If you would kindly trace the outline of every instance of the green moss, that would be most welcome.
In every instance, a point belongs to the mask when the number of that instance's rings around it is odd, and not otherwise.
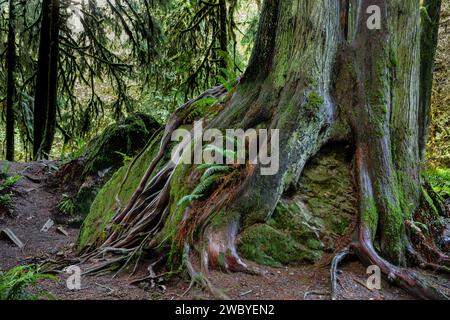
[[[375,237],[378,225],[379,216],[378,215],[378,211],[376,207],[375,200],[371,197],[367,197],[364,199],[362,199],[362,206],[361,204],[362,209],[361,218],[364,223],[368,226],[371,231],[372,237]]]
[[[239,245],[239,251],[245,257],[258,263],[275,266],[305,262],[318,261],[325,250],[332,251],[336,249],[332,240],[349,233],[352,222],[356,218],[357,208],[357,198],[352,182],[351,170],[342,150],[334,146],[321,151],[305,168],[297,188],[297,192],[281,199],[270,219],[264,224],[258,224],[248,227],[241,234]],[[284,180],[293,184],[291,177]],[[297,255],[293,254],[294,249],[298,251]]]
[[[319,221],[312,216],[300,201],[293,201],[289,202],[285,200],[281,200],[278,204],[272,218],[266,223],[276,229],[281,231],[284,233],[289,235],[298,242],[307,246],[308,240],[314,240],[320,242],[318,230],[323,228]]]
[[[308,97],[308,102],[306,106],[307,109],[312,110],[316,110],[320,108],[324,103],[325,102],[323,97],[318,94],[318,93],[314,91],[310,93]]]
[[[123,165],[123,154],[129,156],[133,156],[144,147],[146,143],[151,136],[160,126],[153,118],[141,113],[136,113],[131,115],[122,121],[107,127],[102,133],[88,144],[84,157],[86,159],[83,176],[95,175],[100,171],[111,168],[112,173]]]
[[[422,188],[422,191],[425,202],[426,201],[427,205],[431,210],[431,214],[435,217],[433,218],[438,218],[439,216],[439,211],[436,207],[432,199],[425,188]]]
[[[248,228],[242,233],[238,248],[243,257],[247,258],[260,264],[276,267],[289,264],[305,262],[317,262],[321,256],[320,251],[312,250],[305,247],[297,242],[288,235],[266,224],[259,224]]]
[[[424,178],[432,185],[433,191],[437,193],[443,200],[450,199],[450,169],[439,168],[432,170],[426,171],[424,174]]]
[[[116,196],[119,193],[118,197],[123,205],[126,204],[139,184],[149,164],[155,156],[159,149],[159,144],[162,134],[159,134],[142,154],[140,158],[136,160],[132,169],[122,188],[120,188],[128,169],[128,165],[124,166],[118,170],[99,192],[91,206],[89,214],[83,223],[77,243],[77,249],[80,250],[98,240],[104,233],[105,228],[112,218],[117,207]]]
[[[325,229],[335,235],[341,236],[348,232],[351,222],[357,214],[357,195],[354,188],[351,171],[345,157],[345,153],[341,150],[324,149],[306,166],[299,184],[300,198],[304,202],[315,217],[321,220]]]
[[[403,213],[398,203],[394,203],[388,202],[388,206],[389,213],[384,216],[382,232],[382,250],[383,254],[389,258],[393,262],[398,265],[400,265],[403,263],[405,248],[404,236],[405,234],[405,229]]]

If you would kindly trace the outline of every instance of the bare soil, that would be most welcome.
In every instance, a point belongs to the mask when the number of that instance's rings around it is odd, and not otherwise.
[[[55,173],[57,164],[53,162],[32,162],[23,164],[14,163],[10,164],[9,174],[19,174],[24,176],[13,189],[13,200],[9,210],[0,210],[0,229],[9,227],[26,246],[21,250],[4,238],[0,238],[0,270],[6,270],[14,266],[32,263],[38,258],[73,257],[73,248],[79,229],[67,224],[68,218],[56,208],[61,196],[61,188],[49,182]],[[231,299],[244,300],[266,300],[270,299],[281,300],[313,300],[330,299],[329,264],[323,263],[331,258],[326,256],[318,265],[291,266],[283,268],[273,268],[253,265],[263,272],[263,275],[251,275],[239,273],[229,274],[213,271],[208,276],[214,286],[224,291]],[[144,262],[132,278],[125,273],[113,278],[113,273],[93,276],[82,276],[82,290],[72,291],[65,286],[68,274],[60,273],[58,281],[45,280],[40,283],[40,287],[59,299],[76,300],[94,300],[113,299],[130,300],[214,299],[209,291],[194,287],[186,293],[190,283],[187,277],[182,275],[167,277],[162,276],[153,287],[147,282],[142,282],[136,285],[130,283],[147,275],[146,267]],[[342,268],[339,277],[339,293],[341,299],[387,300],[404,300],[413,298],[400,289],[392,286],[383,280],[381,290],[370,291],[365,285],[368,276],[364,267],[357,261],[348,261]],[[439,284],[441,289],[450,292],[450,277],[429,273],[424,274],[429,280]],[[56,224],[47,232],[41,232],[42,227],[48,219],[53,219]],[[68,232],[68,236],[57,231],[57,226],[61,226]],[[159,274],[166,270],[155,270]]]

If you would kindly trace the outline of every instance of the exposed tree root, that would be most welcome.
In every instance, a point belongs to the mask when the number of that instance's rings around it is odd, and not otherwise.
[[[382,258],[378,254],[375,250],[370,236],[370,232],[364,224],[361,224],[357,243],[352,244],[351,248],[360,258],[364,262],[369,265],[377,265],[383,274],[387,276],[388,281],[402,288],[411,294],[422,299],[442,300],[443,299],[447,300],[450,298],[425,281],[424,279],[420,279],[414,272],[393,265]]]
[[[337,299],[337,265],[349,254],[356,254],[365,265],[375,265],[379,267],[383,275],[386,275],[388,281],[400,287],[412,295],[421,299],[442,300],[448,300],[449,297],[434,287],[424,279],[419,278],[413,271],[395,266],[384,259],[375,251],[370,235],[370,230],[366,227],[364,223],[361,223],[358,233],[358,239],[347,248],[340,252],[333,260],[331,267],[331,295],[333,300]]]
[[[413,271],[400,267],[396,266],[380,256],[374,248],[373,242],[375,230],[368,225],[368,221],[373,223],[367,216],[367,204],[364,199],[374,199],[372,176],[369,174],[367,160],[365,156],[368,153],[361,148],[357,148],[355,156],[356,167],[360,196],[360,216],[356,239],[351,243],[349,247],[340,252],[333,260],[331,267],[331,290],[333,299],[337,297],[336,275],[337,265],[342,261],[344,257],[350,253],[356,254],[365,265],[375,265],[379,267],[382,274],[386,276],[388,281],[400,287],[412,295],[421,299],[446,300],[450,298],[434,287],[424,279],[418,277]],[[424,237],[422,233],[419,232],[410,221],[406,220],[405,227]],[[408,251],[413,254],[415,258],[423,262],[425,260],[409,246]],[[430,267],[432,264],[423,264],[422,267]],[[388,211],[382,214],[393,214]],[[423,237],[422,241],[427,241]],[[376,217],[379,219],[383,217]]]
[[[238,221],[232,221],[227,223],[219,228],[207,228],[204,235],[206,242],[205,248],[203,248],[202,257],[202,269],[208,271],[209,268],[218,269],[224,272],[240,272],[255,275],[261,274],[259,271],[247,265],[239,256],[237,252],[235,243],[239,225]]]
[[[196,271],[191,261],[190,254],[190,246],[186,243],[184,247],[183,256],[183,262],[190,277],[191,281],[188,289],[184,292],[182,296],[186,295],[192,288],[196,284],[210,291],[213,296],[218,299],[225,300],[231,300],[225,293],[213,286],[209,279],[203,273]]]
[[[108,235],[99,246],[85,248],[82,255],[82,263],[96,261],[101,261],[84,272],[90,274],[117,265],[121,266],[115,275],[124,270],[133,259],[139,260],[139,256],[145,251],[153,248],[158,244],[153,241],[155,235],[161,230],[169,213],[169,202],[171,177],[177,164],[170,161],[159,171],[155,173],[156,168],[166,153],[170,150],[169,146],[171,142],[172,134],[180,125],[187,122],[191,114],[195,112],[195,103],[206,98],[222,99],[229,94],[224,86],[219,86],[208,90],[196,98],[179,107],[168,121],[161,141],[158,153],[149,165],[137,188],[126,206],[122,206],[116,195],[117,211],[106,231]],[[120,189],[129,175],[134,162],[132,162],[126,173]],[[136,270],[137,262],[136,263],[133,272]],[[183,148],[184,144],[178,147]]]
[[[330,271],[331,287],[331,300],[338,300],[337,289],[338,277],[337,275],[338,271],[338,267],[339,265],[350,253],[349,247],[346,247],[337,254],[336,254],[332,260],[331,265]]]

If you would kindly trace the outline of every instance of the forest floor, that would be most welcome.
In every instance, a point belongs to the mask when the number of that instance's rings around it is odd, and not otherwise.
[[[12,163],[9,168],[9,174],[18,174],[25,176],[14,186],[12,203],[10,210],[0,210],[0,229],[9,228],[26,246],[20,249],[3,237],[0,241],[0,270],[6,270],[14,266],[32,263],[38,257],[71,257],[79,229],[67,224],[67,218],[56,208],[61,195],[57,189],[46,181],[55,173],[56,167],[54,162],[32,162],[30,163]],[[230,298],[242,300],[249,299],[303,300],[330,299],[330,289],[329,266],[326,262],[316,265],[306,265],[277,268],[258,266],[259,269],[264,271],[264,275],[230,274],[219,272],[211,272],[210,277],[211,282],[226,293]],[[93,276],[83,276],[81,280],[81,290],[71,291],[66,286],[67,274],[60,274],[57,281],[45,280],[40,283],[40,287],[59,299],[77,300],[94,299],[135,299],[139,300],[156,299],[170,300],[175,299],[213,299],[209,292],[198,288],[193,288],[183,296],[189,285],[189,281],[186,277],[174,276],[168,279],[162,277],[159,284],[152,288],[147,284],[131,285],[131,281],[146,276],[146,269],[143,265],[133,278],[124,273],[112,279],[112,273]],[[357,261],[350,261],[342,266],[339,278],[339,293],[342,299],[387,300],[413,299],[402,290],[392,286],[383,280],[381,290],[370,291],[365,285],[368,276],[364,267]],[[450,277],[427,273],[427,278],[440,285],[443,290],[450,292]],[[56,224],[47,232],[41,232],[42,227],[49,219],[53,219]],[[56,230],[61,225],[69,235],[64,235]],[[331,260],[329,256],[322,261]]]

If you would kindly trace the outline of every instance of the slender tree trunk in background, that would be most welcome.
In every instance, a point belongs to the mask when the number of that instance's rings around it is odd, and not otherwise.
[[[239,232],[256,224],[265,223],[271,216],[284,193],[296,189],[306,163],[325,145],[341,142],[354,146],[355,178],[359,193],[359,226],[355,240],[348,248],[366,263],[378,265],[389,280],[421,298],[447,298],[443,294],[427,285],[405,267],[415,263],[409,227],[422,206],[425,195],[422,188],[419,142],[421,138],[419,124],[424,122],[419,110],[421,57],[420,18],[420,1],[386,0],[265,0],[262,9],[258,33],[249,65],[239,84],[226,100],[220,113],[207,121],[206,129],[261,128],[280,130],[279,169],[275,175],[261,176],[260,165],[247,165],[241,169],[239,179],[216,187],[214,195],[191,206],[179,202],[200,178],[194,166],[169,163],[158,172],[154,172],[167,147],[171,132],[189,115],[189,105],[177,110],[168,123],[159,154],[152,162],[139,187],[126,207],[113,217],[113,224],[125,228],[109,228],[107,236],[96,244],[99,256],[112,248],[136,250],[156,248],[169,241],[171,253],[178,249],[191,276],[197,276],[190,259],[192,254],[198,253],[202,271],[207,272],[209,268],[231,271],[252,271],[238,256],[235,244]],[[439,250],[438,264],[448,265],[450,261],[448,256]],[[369,20],[375,13],[375,23],[375,27]]]
[[[43,0],[41,31],[36,88],[35,96],[34,117],[34,131],[33,152],[34,158],[47,158],[50,152],[55,132],[56,122],[57,96],[57,71],[59,48],[59,8],[60,10],[59,0]]]
[[[226,1],[224,0],[219,0],[219,12],[220,20],[219,24],[220,28],[219,34],[220,44],[220,49],[224,55],[228,52],[228,46],[227,25],[227,10]],[[220,58],[220,67],[223,68],[227,68],[227,62],[225,57]]]
[[[16,60],[15,27],[15,11],[14,0],[9,0],[9,21],[8,34],[7,57],[7,90],[6,113],[6,160],[10,161],[14,161],[14,136],[15,118],[14,113],[15,81],[14,74],[15,70]]]
[[[426,162],[426,145],[428,138],[428,134],[430,122],[430,116],[433,76],[436,49],[438,42],[439,25],[441,6],[441,0],[424,0],[422,5],[421,16],[422,23],[421,40],[421,56],[420,79],[420,91],[419,112],[419,116],[421,120],[419,124],[419,150],[422,163]]]

